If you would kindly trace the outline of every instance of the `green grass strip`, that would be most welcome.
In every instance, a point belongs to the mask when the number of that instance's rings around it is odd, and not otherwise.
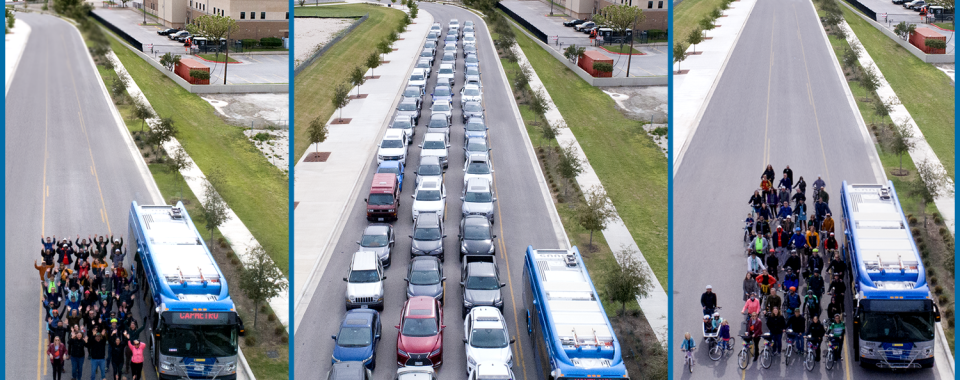
[[[685,42],[689,34],[698,27],[700,20],[704,18],[721,5],[722,0],[684,0],[675,6],[674,11],[674,43]]]

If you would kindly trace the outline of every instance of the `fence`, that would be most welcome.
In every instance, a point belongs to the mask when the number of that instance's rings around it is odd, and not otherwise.
[[[521,17],[512,11],[508,8],[504,6],[499,2],[497,2],[496,7],[512,18],[516,22],[522,26],[531,33],[532,33],[534,37],[538,39],[542,42],[548,44],[548,39],[547,35],[538,28]]]
[[[857,0],[845,0],[847,3],[861,11],[865,15],[870,18],[874,21],[877,21],[877,16],[876,12],[871,9]]]
[[[91,11],[89,15],[102,24],[114,33],[122,38],[132,46],[138,50],[142,52],[143,51],[143,47],[142,43],[125,32],[111,23],[107,21],[95,13]]]
[[[294,76],[298,75],[303,70],[308,67],[317,59],[325,53],[329,48],[333,46],[341,39],[348,34],[354,29],[369,18],[369,13],[367,13],[345,29],[341,31],[332,39],[323,46],[309,58],[298,64],[294,71]]]

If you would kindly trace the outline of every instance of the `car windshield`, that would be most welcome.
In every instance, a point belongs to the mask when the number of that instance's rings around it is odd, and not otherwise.
[[[446,87],[439,87],[435,89],[433,96],[451,96],[450,88]]]
[[[389,239],[387,235],[378,234],[376,235],[363,235],[361,241],[360,245],[363,247],[377,248],[378,247],[386,247],[389,243]]]
[[[865,341],[891,343],[923,342],[933,340],[935,328],[933,313],[890,313],[866,312],[864,316],[859,338]]]
[[[464,95],[467,96],[478,96],[480,95],[480,91],[478,89],[474,88],[468,88],[464,90]]]
[[[386,173],[401,174],[398,166],[393,166],[391,167],[380,167],[377,172],[378,173]]]
[[[428,128],[448,128],[449,126],[445,118],[432,118],[428,126]]]
[[[412,124],[408,121],[396,121],[392,124],[391,128],[406,129],[412,128]]]
[[[417,106],[413,103],[405,102],[398,104],[398,110],[403,111],[415,111]]]
[[[492,201],[492,194],[488,192],[467,192],[464,198],[464,202],[482,202],[484,203]]]
[[[381,148],[384,149],[390,149],[403,148],[403,142],[400,140],[384,140],[381,144]]]
[[[467,67],[466,74],[469,75],[479,75],[479,69],[475,67],[469,67],[468,69]]]
[[[421,190],[417,192],[417,196],[416,200],[421,201],[439,201],[442,199],[441,190]]]
[[[463,110],[465,112],[481,112],[482,110],[481,106],[479,104],[471,103],[466,103],[468,104],[464,105]]]
[[[467,148],[468,153],[469,152],[474,152],[483,153],[487,152],[487,148],[485,144],[483,143],[478,143],[474,142],[476,143],[470,143]]]
[[[495,290],[500,288],[496,278],[491,276],[482,277],[478,276],[474,276],[472,277],[468,277],[465,286],[467,289],[480,290]]]
[[[442,171],[441,167],[438,165],[421,165],[418,170],[418,174],[422,176],[433,176],[440,175]]]
[[[484,226],[469,225],[464,228],[464,240],[489,240],[491,237],[491,235],[488,227]]]
[[[411,76],[410,80],[413,81],[423,81],[424,79],[423,75],[417,74],[415,74]]]
[[[484,124],[480,123],[472,122],[474,123],[469,123],[465,125],[465,130],[470,131],[485,131],[486,129]]]
[[[410,272],[410,284],[417,285],[429,285],[436,284],[440,282],[440,277],[438,271],[434,270],[415,270]]]
[[[505,348],[508,346],[509,342],[503,329],[479,328],[473,330],[470,341],[470,345],[477,348]]]
[[[487,163],[483,162],[471,162],[467,168],[466,173],[471,174],[490,174],[490,169]]]
[[[425,43],[425,47],[428,48],[434,48],[436,47],[436,43],[433,41],[428,41]]]
[[[421,54],[421,57],[432,57],[433,55],[433,53],[432,52],[428,50],[423,50]]]
[[[445,61],[453,61],[455,60],[455,56],[451,53],[445,53],[442,60]]]
[[[467,63],[477,63],[478,61],[478,59],[477,58],[473,56],[470,56],[465,59],[466,64]]]
[[[441,233],[440,228],[422,228],[416,228],[414,232],[414,240],[429,241],[441,240]]]
[[[412,98],[416,98],[420,96],[420,92],[418,90],[414,89],[408,89],[404,91],[403,96],[405,97]],[[403,103],[400,104],[403,105]]]
[[[438,327],[435,320],[432,318],[407,318],[404,322],[401,334],[405,336],[416,337],[426,337],[438,335]]]
[[[431,107],[432,112],[444,112],[451,111],[449,104],[441,103],[436,103]]]
[[[380,276],[376,270],[354,270],[349,273],[348,282],[353,283],[371,283],[378,282],[381,280]]]
[[[418,64],[414,67],[419,68],[430,68],[430,64],[427,62],[418,62]]]
[[[437,141],[433,140],[435,141],[428,141],[424,142],[422,150],[423,149],[445,149],[446,147],[443,141]]]
[[[394,205],[394,199],[393,195],[389,194],[370,194],[368,205],[383,205],[381,206],[390,205]]]
[[[451,42],[456,40],[456,37],[451,35],[448,35],[447,37],[446,35],[445,42],[448,41],[450,41]]]
[[[434,38],[438,37],[439,34],[436,32],[431,32],[428,34],[428,38]]]
[[[449,68],[443,68],[439,70],[439,74],[454,74],[454,73],[453,69]]]
[[[341,328],[337,338],[337,345],[344,347],[364,347],[370,345],[372,336],[370,327],[356,327],[346,326]]]
[[[455,45],[449,44],[444,47],[444,51],[454,51],[458,48]]]
[[[237,329],[235,325],[162,325],[164,338],[158,341],[161,354],[181,357],[225,357],[237,355]]]

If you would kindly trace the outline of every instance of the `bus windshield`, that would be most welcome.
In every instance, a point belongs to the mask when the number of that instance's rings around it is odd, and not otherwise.
[[[159,342],[161,353],[165,355],[181,357],[225,357],[237,355],[237,337],[238,333],[236,325],[168,325],[163,328]]]
[[[934,317],[932,312],[897,313],[866,312],[863,316],[863,322],[860,332],[860,338],[865,341],[890,343],[905,342],[917,342],[930,341],[934,339]]]

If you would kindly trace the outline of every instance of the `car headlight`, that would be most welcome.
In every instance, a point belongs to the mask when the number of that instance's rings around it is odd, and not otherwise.
[[[332,360],[334,363],[338,363],[342,361],[338,359],[334,356],[332,356]]]
[[[503,301],[504,300],[500,299],[496,301],[495,300],[494,305],[497,307],[499,307],[503,305]]]
[[[170,362],[165,360],[163,361],[162,361],[160,365],[160,369],[163,371],[170,371],[174,369],[173,365],[174,364]]]
[[[465,299],[463,303],[465,307],[472,307],[475,305],[472,302]]]
[[[365,364],[369,362],[374,358],[374,354],[372,354],[361,362],[363,362]]]
[[[352,298],[348,296],[347,298],[346,296],[346,302],[353,302],[353,298]]]
[[[377,302],[380,302],[384,300],[384,296],[382,295],[380,295],[377,300]]]
[[[468,250],[466,245],[467,244],[463,243],[461,245],[461,252],[465,254],[466,254]]]
[[[467,358],[470,366],[476,366],[477,364],[476,360],[471,356],[468,356]]]
[[[397,353],[402,356],[409,357],[409,354],[406,352],[398,348]]]
[[[495,246],[493,245],[492,244],[488,251],[489,254],[493,254],[495,251]]]
[[[430,353],[429,356],[433,356],[437,355],[441,352],[442,348],[438,348]]]
[[[443,252],[443,248],[441,247],[442,248],[438,248],[432,251],[432,253],[437,254],[441,254]]]
[[[376,212],[376,210],[372,209],[368,209],[367,211],[371,213]]]
[[[510,368],[513,368],[513,358],[512,354],[511,354],[507,362],[507,366]]]

